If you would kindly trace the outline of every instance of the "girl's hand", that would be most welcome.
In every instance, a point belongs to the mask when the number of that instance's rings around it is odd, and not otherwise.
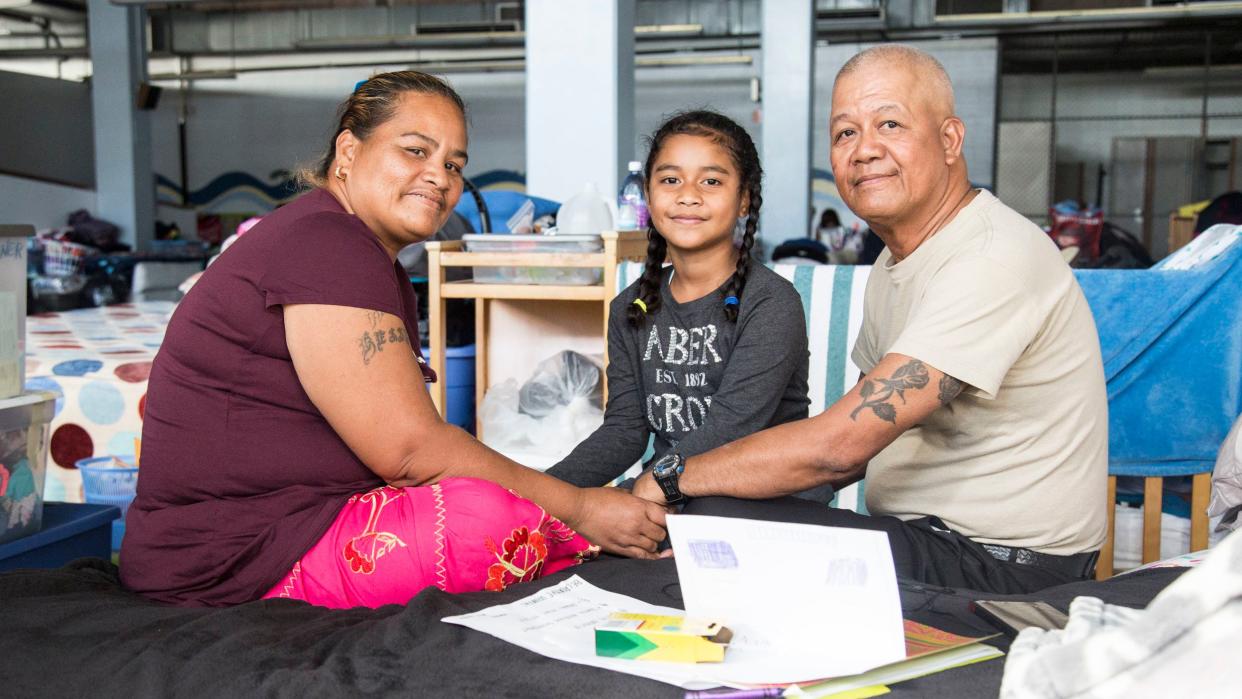
[[[667,502],[662,491],[649,470],[645,471],[635,480],[632,492],[634,496],[651,502],[663,507],[667,507]]]

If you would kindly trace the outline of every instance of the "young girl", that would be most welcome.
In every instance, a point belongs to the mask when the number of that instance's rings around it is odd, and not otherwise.
[[[654,462],[671,452],[687,458],[765,428],[808,416],[808,358],[806,328],[800,297],[788,281],[751,259],[761,203],[761,167],[756,149],[748,133],[729,118],[711,111],[690,111],[670,117],[653,135],[644,169],[650,214],[647,256],[643,276],[612,301],[609,332],[608,401],[602,426],[547,472],[578,486],[599,486],[610,482],[639,460],[654,433]]]

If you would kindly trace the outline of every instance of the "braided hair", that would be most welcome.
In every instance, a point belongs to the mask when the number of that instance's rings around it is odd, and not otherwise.
[[[739,305],[751,263],[751,251],[754,244],[762,201],[761,191],[762,169],[757,150],[750,135],[732,119],[711,110],[692,110],[678,113],[667,119],[649,140],[649,149],[644,168],[644,180],[649,183],[658,153],[667,139],[678,134],[707,137],[727,151],[738,171],[741,191],[749,195],[749,205],[735,270],[720,293],[726,316],[731,322],[736,322]],[[648,244],[643,273],[639,281],[638,300],[626,310],[630,325],[640,328],[661,306],[660,284],[663,264],[667,253],[667,242],[651,221],[647,230]]]

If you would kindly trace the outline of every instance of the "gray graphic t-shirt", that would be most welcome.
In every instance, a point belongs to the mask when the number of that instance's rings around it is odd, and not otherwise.
[[[609,328],[608,404],[602,426],[547,472],[581,487],[606,485],[642,457],[650,434],[654,434],[655,460],[674,450],[684,457],[693,456],[768,427],[807,417],[809,402],[807,394],[808,357],[805,319],[800,298],[791,283],[762,265],[754,264],[750,270],[735,323],[727,320],[719,290],[687,303],[677,303],[667,289],[672,268],[665,269],[661,287],[662,305],[640,328],[629,324],[627,310],[639,293],[637,281],[612,301]]]

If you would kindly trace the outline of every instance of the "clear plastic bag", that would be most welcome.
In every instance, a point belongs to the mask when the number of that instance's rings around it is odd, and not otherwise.
[[[1208,514],[1213,524],[1212,531],[1221,531],[1242,529],[1242,417],[1238,417],[1220,449],[1214,469]]]
[[[590,405],[598,409],[602,406],[601,366],[597,360],[573,351],[565,350],[541,362],[532,376],[521,388],[519,394],[519,412],[536,417],[545,417],[559,407],[572,405],[578,399],[587,400]]]
[[[482,438],[487,445],[529,466],[545,468],[562,458],[601,425],[603,420],[601,368],[596,359],[571,351],[564,351],[540,363],[532,377],[519,388],[516,380],[510,379],[489,389],[479,409]]]

